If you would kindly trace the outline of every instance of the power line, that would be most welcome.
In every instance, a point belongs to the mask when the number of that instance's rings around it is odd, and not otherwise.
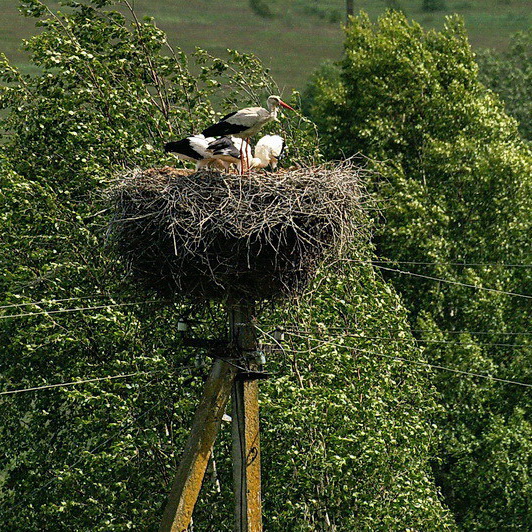
[[[433,331],[426,329],[410,329],[411,331],[416,332],[434,333],[439,332],[446,334],[460,334],[483,335],[511,335],[515,336],[524,335],[532,335],[532,331],[527,331],[517,332],[513,331],[511,332],[489,331],[481,331],[459,330],[445,330]]]
[[[532,384],[506,379],[490,376],[492,375],[481,374],[469,371],[465,371],[417,360],[413,360],[393,355],[388,355],[373,351],[330,342],[313,338],[307,336],[286,331],[286,334],[301,338],[309,338],[322,344],[374,355],[395,360],[431,368],[474,377],[483,378],[485,379],[529,388]]]
[[[446,334],[459,334],[482,335],[512,335],[516,336],[523,335],[527,336],[532,335],[532,331],[529,330],[520,332],[513,331],[509,332],[493,331],[482,331],[460,330],[438,330],[410,328],[407,331],[413,332],[417,332],[431,334],[435,334],[439,333]],[[359,329],[353,327],[331,326],[326,325],[326,330],[353,331],[357,332]],[[382,330],[393,332],[405,332],[405,329],[386,328]],[[287,326],[287,330],[292,328],[297,329],[297,327],[293,327]],[[278,330],[284,330],[284,327],[275,329]],[[316,330],[310,332],[320,332]]]
[[[100,377],[81,380],[77,381],[73,381],[48,385],[45,385],[27,388],[10,390],[0,392],[0,396],[3,395],[10,395],[27,392],[36,391],[54,388],[71,386],[81,384],[100,381],[127,378],[138,375],[148,375],[155,372],[134,372],[136,373],[131,373],[112,376]]]
[[[451,262],[402,261],[392,259],[366,260],[346,259],[350,262],[373,265],[379,268],[409,275],[417,276],[429,279],[481,289],[519,297],[532,298],[532,296],[503,291],[498,289],[485,288],[480,286],[437,278],[416,273],[393,269],[382,266],[379,264],[388,264],[429,265],[439,265],[462,266],[466,267],[473,266],[491,266],[532,268],[532,264],[517,263],[513,264],[503,263],[473,263]],[[31,302],[16,303],[4,305],[0,305],[0,309],[45,304],[53,304],[63,302],[96,298],[111,298],[120,296],[108,294],[95,294],[95,295],[46,300]],[[4,316],[7,317],[17,317],[15,316]]]
[[[159,303],[163,301],[159,300],[150,300],[148,301],[133,302],[123,303],[119,303],[95,306],[84,307],[80,307],[64,309],[59,309],[46,311],[22,313],[18,314],[4,315],[0,316],[0,319],[4,319],[24,317],[43,315],[55,314],[64,313],[78,312],[93,310],[99,310],[107,308],[113,308],[120,307],[133,306],[154,303]]]
[[[408,271],[401,270],[382,266],[368,261],[366,264],[373,265],[378,268],[384,270],[426,279],[435,281],[472,288],[515,297],[519,297],[528,299],[532,299],[532,295],[523,294],[505,291],[503,290],[479,286],[467,283],[434,277]]]
[[[357,334],[349,334],[349,329],[343,329],[344,335],[354,339],[371,340],[387,340],[409,342],[418,342],[431,343],[446,344],[458,346],[481,346],[504,347],[510,347],[531,349],[532,345],[522,344],[499,343],[481,342],[457,342],[445,340],[421,339],[413,337],[409,338],[405,337],[389,336],[365,336]],[[308,330],[293,328],[287,328],[286,331],[294,331],[311,334],[318,334],[321,332],[317,330]]]
[[[484,262],[480,263],[472,262],[453,262],[437,261],[433,262],[423,261],[403,261],[391,259],[386,260],[382,259],[369,261],[373,264],[396,264],[419,265],[438,265],[472,267],[488,267],[492,266],[510,268],[532,268],[532,264],[520,263],[494,263]],[[355,261],[353,262],[366,262],[368,261]]]
[[[106,445],[119,436],[119,435],[132,426],[138,421],[156,408],[162,401],[162,399],[155,403],[148,409],[144,411],[127,424],[121,428],[113,435],[108,438],[103,442],[99,444],[91,450],[87,451],[88,455],[92,455],[101,448]],[[49,481],[33,490],[25,499],[25,501],[29,500],[40,491],[48,487],[55,482],[59,475],[54,475]],[[82,462],[85,456],[82,452],[81,455],[74,463],[67,467],[71,469],[75,468],[78,464]],[[25,503],[24,501],[11,508],[12,511],[16,510]]]
[[[109,380],[121,379],[141,375],[151,375],[157,373],[161,373],[161,371],[140,371],[131,373],[110,376],[90,378],[81,380],[32,387],[19,389],[9,390],[0,392],[0,396],[5,395],[12,395],[27,392],[38,391],[55,388],[65,387],[88,383]],[[214,353],[210,353],[213,358],[222,359],[228,364],[233,366],[241,371],[247,371],[245,368],[235,363],[227,357],[216,356]]]
[[[122,433],[148,414],[161,404],[162,399],[155,403],[149,408],[141,413],[131,421],[120,429],[113,435],[106,439],[106,440],[87,452],[89,455],[93,455],[97,451],[109,443],[116,438]],[[25,503],[25,501],[29,500],[40,491],[50,486],[57,479],[57,475],[56,475],[43,485],[36,488],[26,497],[24,501],[12,507],[11,512],[17,509]],[[83,452],[80,457],[74,463],[67,467],[71,469],[75,468],[84,458]],[[180,384],[185,386],[194,381],[193,375]],[[149,374],[151,372],[144,372],[145,374]],[[147,385],[151,384],[152,380]],[[143,372],[138,372],[139,374]]]
[[[83,296],[58,299],[44,300],[32,302],[18,303],[9,304],[0,306],[0,309],[4,309],[8,308],[28,306],[35,305],[60,303],[70,301],[91,299],[104,298],[109,298],[113,297],[112,295],[102,294],[97,294],[90,296]]]

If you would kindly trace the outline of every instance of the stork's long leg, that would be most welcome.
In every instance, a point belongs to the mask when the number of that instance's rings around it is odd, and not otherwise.
[[[244,162],[243,155],[244,157],[243,148],[244,142],[243,139],[240,145],[240,168],[239,175],[243,175]]]

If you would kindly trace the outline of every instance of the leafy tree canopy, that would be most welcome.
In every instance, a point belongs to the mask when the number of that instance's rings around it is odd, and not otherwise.
[[[480,69],[479,74],[480,80],[500,96],[504,102],[506,111],[519,122],[519,130],[523,137],[532,141],[532,30],[516,33],[512,39],[508,50],[502,53],[498,53],[492,50],[481,51],[477,57]]]
[[[523,294],[532,293],[531,268],[510,265],[531,265],[530,236],[532,232],[532,152],[520,139],[516,121],[505,114],[500,100],[479,81],[478,69],[461,20],[451,16],[442,32],[426,31],[399,13],[389,12],[373,25],[365,14],[353,19],[346,29],[345,54],[337,65],[326,65],[315,73],[307,91],[307,110],[319,127],[328,157],[340,157],[359,152],[371,158],[369,164],[380,171],[380,178],[374,180],[374,189],[387,205],[377,239],[379,254],[395,262],[383,266],[447,280],[447,283],[395,272],[389,273],[411,313],[411,319],[432,361],[462,369],[495,374],[501,377],[530,383],[530,299],[474,289],[464,284]],[[484,381],[454,380],[442,372],[437,381],[445,414],[438,421],[444,436],[440,463],[434,466],[447,501],[465,530],[514,530],[530,524],[529,504],[530,480],[526,472],[530,449],[526,439],[530,431],[530,400],[525,389],[514,386],[494,386]],[[511,447],[514,459],[506,459]]]

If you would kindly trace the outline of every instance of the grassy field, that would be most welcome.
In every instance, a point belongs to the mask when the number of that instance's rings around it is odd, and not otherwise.
[[[248,0],[194,0],[186,2],[182,0],[132,0],[139,15],[154,15],[158,25],[168,33],[171,42],[189,52],[196,46],[203,47],[216,54],[222,54],[227,47],[257,53],[272,70],[274,76],[282,88],[302,88],[310,72],[324,59],[336,59],[341,55],[343,35],[339,24],[328,22],[292,9],[287,11],[282,18],[270,20],[257,17],[250,9]],[[473,46],[503,49],[507,46],[510,35],[516,31],[529,28],[532,24],[532,0],[446,0],[447,9],[443,12],[426,13],[421,10],[422,0],[355,0],[355,10],[364,9],[374,18],[392,4],[399,5],[408,16],[428,27],[442,27],[445,15],[456,12],[464,16]],[[12,61],[26,69],[26,58],[20,48],[21,39],[30,37],[34,31],[33,19],[25,19],[17,12],[18,0],[0,0],[0,13],[3,31],[0,35],[0,51],[5,52]],[[345,0],[328,0],[328,5],[335,7],[343,16]],[[286,5],[291,6],[293,2],[286,0]]]

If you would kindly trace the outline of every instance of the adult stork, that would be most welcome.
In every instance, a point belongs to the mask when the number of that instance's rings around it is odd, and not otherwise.
[[[254,156],[250,163],[250,168],[264,168],[270,165],[274,171],[277,168],[278,162],[284,155],[286,145],[284,139],[278,135],[267,135],[260,138],[255,147]]]
[[[196,163],[196,170],[206,166],[215,165],[226,170],[230,167],[228,164],[213,158],[212,153],[208,151],[208,145],[216,139],[206,137],[202,134],[187,137],[178,141],[169,142],[165,144],[164,149],[166,153],[170,152],[177,153],[177,157],[181,160],[188,161]]]
[[[260,107],[249,107],[230,113],[225,116],[217,123],[205,129],[202,133],[206,136],[233,136],[239,138],[246,139],[246,143],[249,147],[249,138],[254,135],[264,126],[271,121],[277,120],[279,106],[295,111],[292,107],[282,101],[280,97],[275,95],[270,95],[267,100],[267,109]],[[241,149],[240,157],[243,164],[243,155]]]

